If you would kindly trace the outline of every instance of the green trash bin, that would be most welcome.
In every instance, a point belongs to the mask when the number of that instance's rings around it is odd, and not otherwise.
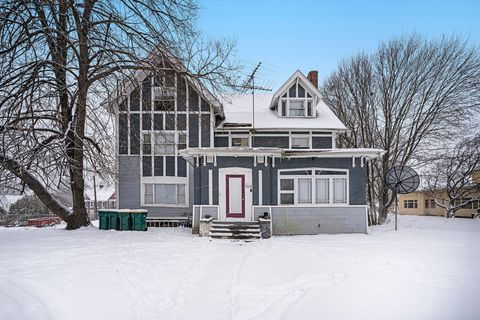
[[[122,230],[120,228],[120,218],[117,210],[109,210],[108,213],[109,221],[109,225],[108,229]]]
[[[132,210],[130,211],[133,221],[133,230],[138,231],[147,231],[146,220],[147,214],[147,210]]]
[[[108,211],[102,210],[98,210],[99,224],[99,229],[104,230],[108,230],[109,228],[109,215]]]
[[[129,231],[134,230],[133,227],[133,220],[130,210],[118,210],[118,213],[120,221],[120,230],[125,231]]]

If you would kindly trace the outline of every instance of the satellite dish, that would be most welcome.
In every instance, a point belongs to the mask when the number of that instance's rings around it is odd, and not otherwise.
[[[414,192],[418,187],[420,183],[420,179],[416,171],[410,167],[406,166],[395,166],[390,169],[387,173],[386,178],[386,183],[388,188],[394,192],[398,194],[406,194]]]
[[[420,179],[416,171],[410,167],[406,166],[393,166],[387,173],[386,177],[386,181],[387,187],[395,193],[395,230],[397,230],[398,199],[397,194],[408,194],[414,192],[418,187],[420,183]]]

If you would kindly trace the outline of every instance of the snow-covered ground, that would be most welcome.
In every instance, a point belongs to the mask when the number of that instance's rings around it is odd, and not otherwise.
[[[400,216],[399,231],[395,232],[392,224],[373,228],[369,235],[332,235],[281,237],[249,243],[206,239],[191,235],[188,229],[151,228],[148,232],[129,232],[101,231],[93,227],[72,231],[50,228],[43,229],[23,228],[0,229],[0,319],[370,319],[480,319],[480,219],[474,220]]]

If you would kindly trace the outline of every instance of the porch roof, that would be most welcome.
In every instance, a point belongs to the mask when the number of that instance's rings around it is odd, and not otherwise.
[[[199,156],[251,156],[272,156],[282,158],[305,158],[309,157],[328,158],[333,158],[337,157],[341,158],[356,157],[364,157],[370,159],[378,158],[384,154],[385,150],[380,149],[366,148],[334,149],[310,150],[300,150],[276,148],[268,148],[236,147],[217,147],[215,148],[190,148],[179,151],[180,155],[187,159]]]

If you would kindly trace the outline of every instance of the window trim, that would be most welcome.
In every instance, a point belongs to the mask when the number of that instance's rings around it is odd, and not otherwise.
[[[144,177],[141,181],[141,191],[140,195],[141,201],[141,207],[166,207],[189,208],[189,187],[188,178],[182,177]],[[183,184],[185,187],[185,204],[155,204],[157,203],[149,204],[145,203],[145,184],[175,184],[173,185]],[[155,191],[153,187],[153,200],[155,196]]]
[[[246,134],[230,134],[229,137],[229,147],[249,147],[251,146],[251,142],[250,135]],[[232,144],[232,140],[236,138],[240,138],[247,139],[248,143],[248,145],[246,146],[233,146]]]
[[[303,134],[305,135],[297,134],[290,134],[289,137],[289,145],[290,149],[295,150],[308,150],[312,149],[312,135],[310,134]],[[293,139],[295,139],[296,138],[301,138],[308,139],[308,146],[305,148],[294,148],[293,145]]]
[[[349,169],[342,169],[318,167],[311,167],[307,168],[281,169],[277,170],[277,206],[287,206],[310,207],[327,207],[350,206],[350,197],[349,199],[350,188]],[[299,178],[312,178],[311,195],[311,203],[307,204],[298,202],[297,187]],[[316,178],[329,178],[329,203],[316,203]],[[333,186],[333,178],[346,178],[346,203],[334,203]],[[294,179],[294,190],[280,190],[280,180],[283,179]],[[281,204],[281,194],[286,193],[293,193],[294,197],[294,204]],[[281,175],[281,172],[285,172],[300,171],[304,171],[311,170],[311,175]],[[317,175],[315,170],[325,171],[344,172],[346,175]]]

